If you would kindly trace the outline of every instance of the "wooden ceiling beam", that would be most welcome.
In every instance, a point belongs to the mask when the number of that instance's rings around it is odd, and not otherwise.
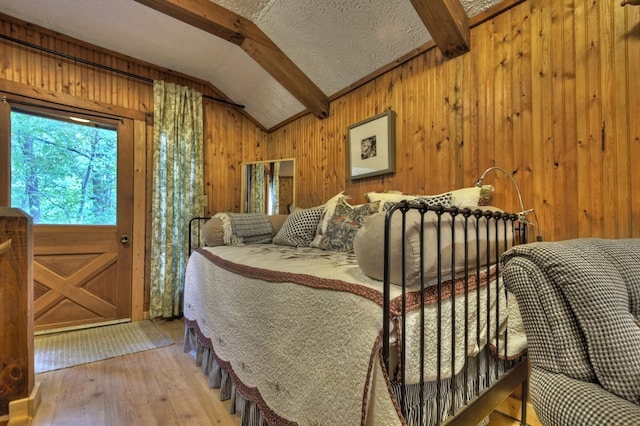
[[[251,21],[236,14],[208,0],[133,0],[139,3],[235,44],[239,46],[313,114],[319,118],[326,118],[329,114],[329,101],[327,96],[280,50],[278,46]]]
[[[449,59],[456,57],[470,50],[470,32],[469,19],[464,9],[459,0],[411,0],[412,5],[422,20],[436,44],[444,56]]]

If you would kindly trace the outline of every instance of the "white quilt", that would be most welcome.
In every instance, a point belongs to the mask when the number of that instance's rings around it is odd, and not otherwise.
[[[186,318],[197,323],[202,335],[211,340],[216,356],[236,381],[243,383],[247,399],[259,399],[266,417],[274,423],[285,420],[302,424],[402,424],[379,357],[382,323],[382,283],[366,277],[360,270],[353,255],[310,248],[297,248],[266,244],[262,245],[230,246],[199,249],[190,258],[186,274],[184,312]],[[414,332],[407,334],[407,352],[414,355],[417,349]],[[410,321],[419,322],[418,310],[409,315]],[[400,289],[392,285],[393,299],[400,295]],[[398,315],[398,301],[393,301],[392,306]],[[434,318],[431,311],[425,322],[432,322]],[[466,357],[460,352],[460,366]],[[455,305],[465,298],[457,296]],[[473,343],[472,351],[481,348]],[[514,354],[523,348],[512,348]]]

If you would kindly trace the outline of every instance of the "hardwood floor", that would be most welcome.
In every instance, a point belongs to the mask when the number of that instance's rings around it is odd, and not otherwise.
[[[42,400],[33,422],[33,426],[110,425],[116,426],[127,425],[210,425],[231,426],[240,425],[238,416],[228,414],[228,402],[221,402],[217,390],[209,389],[205,378],[190,355],[183,353],[182,347],[184,324],[182,320],[157,322],[161,328],[176,343],[170,346],[93,363],[36,375],[36,381],[41,383]]]
[[[36,381],[40,382],[42,399],[33,422],[32,426],[101,426],[174,425],[205,426],[209,425],[234,426],[241,424],[238,417],[228,413],[228,402],[220,402],[218,390],[209,389],[205,378],[191,356],[182,352],[183,332],[183,321],[158,321],[158,323],[165,333],[175,341],[174,345],[98,362],[36,375]],[[500,413],[493,413],[490,420],[490,426],[519,426],[518,421]]]

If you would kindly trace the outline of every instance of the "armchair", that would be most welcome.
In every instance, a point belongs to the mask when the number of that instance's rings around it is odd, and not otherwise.
[[[612,240],[586,238],[557,242],[544,242],[515,246],[502,256],[503,274],[506,287],[515,294],[522,316],[528,343],[530,365],[530,399],[539,418],[544,425],[640,425],[640,239]]]

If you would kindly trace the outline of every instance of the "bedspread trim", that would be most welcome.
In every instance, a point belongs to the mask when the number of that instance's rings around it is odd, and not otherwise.
[[[363,395],[362,414],[362,425],[364,426],[367,417],[367,413],[369,408],[368,403],[372,385],[371,383],[374,366],[376,362],[379,364],[380,370],[384,378],[385,383],[394,408],[402,425],[403,426],[407,426],[407,423],[403,416],[401,408],[398,402],[391,383],[391,380],[382,357],[382,345],[383,333],[381,332],[377,338],[372,351],[367,374],[367,379],[368,387]]]
[[[383,295],[381,291],[345,281],[326,278],[319,278],[312,275],[279,271],[259,268],[233,262],[222,258],[205,249],[196,249],[196,252],[203,256],[216,265],[226,270],[249,278],[262,280],[274,283],[289,282],[318,289],[327,289],[352,293],[366,298],[381,306],[383,305]],[[455,279],[454,292],[457,296],[463,294],[467,291],[475,290],[479,281],[481,287],[497,277],[497,269],[495,265],[481,271],[479,276],[475,273]],[[420,308],[420,290],[406,292],[406,312]],[[425,288],[424,299],[424,305],[435,304],[438,299],[438,285],[431,285]],[[440,282],[440,297],[443,302],[452,296],[452,279]],[[391,300],[390,309],[391,315],[398,316],[402,315],[402,296],[398,296]]]
[[[348,292],[364,297],[382,306],[383,295],[380,291],[356,284],[350,283],[340,280],[319,278],[312,275],[286,272],[257,268],[250,266],[236,263],[222,258],[205,249],[197,249],[196,252],[202,255],[218,266],[236,274],[255,279],[260,279],[265,281],[277,283],[282,282],[290,282],[318,289],[329,289],[337,291]]]
[[[286,419],[280,416],[271,409],[264,400],[258,389],[247,386],[239,379],[230,363],[223,360],[215,354],[215,349],[211,339],[207,337],[202,333],[196,320],[191,320],[184,317],[185,324],[194,329],[200,344],[210,350],[217,363],[229,374],[238,393],[246,399],[255,403],[270,425],[285,426],[296,426],[297,423]]]
[[[479,281],[481,287],[485,286],[497,278],[497,269],[494,264],[489,270],[484,270],[478,275],[474,273],[467,276],[469,277],[462,277],[456,278],[453,287],[455,289],[452,293],[452,279],[442,281],[440,285],[432,285],[425,288],[424,297],[423,301],[425,306],[437,303],[438,297],[438,286],[440,289],[440,300],[445,301],[453,296],[451,294],[459,295],[463,294],[467,291],[474,291],[478,286]],[[420,290],[406,292],[406,311],[409,312],[414,310],[420,308]],[[395,315],[401,315],[402,311],[402,295],[391,300],[390,312]]]

